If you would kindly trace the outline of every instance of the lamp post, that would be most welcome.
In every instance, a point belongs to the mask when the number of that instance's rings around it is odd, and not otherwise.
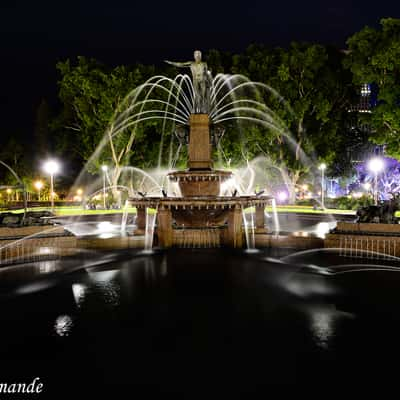
[[[50,175],[50,190],[51,208],[52,212],[54,209],[54,175],[59,171],[60,167],[58,162],[54,160],[48,160],[44,165],[44,171]]]
[[[108,170],[108,166],[103,164],[101,168],[103,172],[103,208],[106,209],[106,174]]]
[[[39,180],[37,181],[35,181],[34,184],[35,187],[38,191],[38,201],[42,200],[41,199],[41,195],[40,197],[41,190],[43,187],[43,182]]]
[[[371,184],[368,182],[367,182],[363,184],[363,187],[367,194],[368,195],[369,193],[370,188],[371,190]]]
[[[324,185],[324,172],[327,166],[325,163],[321,163],[319,166],[319,168],[321,171],[321,205],[323,209],[325,209],[324,200],[324,194],[325,190]]]
[[[375,157],[370,160],[368,164],[368,168],[370,171],[374,173],[374,202],[376,206],[378,203],[378,174],[383,170],[384,166],[383,160],[381,158]]]

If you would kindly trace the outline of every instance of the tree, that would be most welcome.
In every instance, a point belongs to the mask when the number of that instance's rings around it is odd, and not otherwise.
[[[341,63],[343,55],[336,50],[318,45],[302,43],[292,43],[288,49],[268,49],[262,46],[250,46],[244,55],[234,56],[234,72],[249,76],[252,80],[267,83],[282,96],[278,96],[271,91],[264,95],[264,100],[279,116],[291,132],[289,136],[283,129],[281,134],[269,136],[266,141],[265,130],[259,130],[255,136],[253,130],[253,143],[259,147],[263,147],[265,153],[273,157],[281,168],[286,168],[293,187],[297,183],[301,176],[311,171],[314,163],[306,159],[305,154],[311,155],[314,161],[319,157],[330,164],[334,159],[336,149],[335,145],[342,140],[344,121],[347,117],[347,113],[351,100],[352,87],[350,74],[345,71]]]
[[[57,131],[58,141],[58,148],[60,152],[68,152],[71,158],[71,153],[79,163],[91,161],[87,166],[90,171],[98,173],[100,164],[113,162],[117,170],[114,182],[118,180],[119,173],[118,169],[122,164],[130,163],[140,166],[147,165],[156,158],[154,154],[154,143],[158,138],[153,141],[155,121],[150,121],[135,130],[135,141],[136,147],[132,147],[134,142],[130,139],[130,132],[126,132],[112,141],[108,141],[107,134],[110,122],[116,111],[122,106],[125,96],[133,89],[144,82],[149,77],[155,74],[154,67],[150,66],[136,65],[130,68],[126,66],[118,66],[112,69],[106,67],[95,60],[78,57],[77,64],[73,66],[69,60],[57,63],[57,67],[61,74],[61,79],[59,83],[59,97],[63,106],[62,111],[52,124],[53,131]],[[103,144],[98,154],[94,152]],[[97,154],[95,158],[91,156]]]
[[[23,140],[17,132],[9,138],[5,145],[1,148],[0,155],[0,160],[4,162],[12,168],[21,179],[26,181],[33,176],[32,165],[32,161],[30,158],[30,153],[26,151]],[[0,169],[0,175],[2,182],[8,185],[15,185],[19,183],[11,172],[1,166]]]
[[[360,85],[366,83],[375,84],[378,88],[377,105],[373,108],[370,116],[365,116],[374,130],[374,135],[370,137],[376,144],[386,144],[387,154],[400,159],[400,39],[400,19],[387,18],[381,20],[381,29],[366,27],[349,38],[347,42],[349,50],[345,65],[353,74],[353,80],[355,84]]]

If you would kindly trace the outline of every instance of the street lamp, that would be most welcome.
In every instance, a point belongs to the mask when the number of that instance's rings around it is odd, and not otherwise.
[[[368,169],[372,172],[374,173],[374,200],[376,206],[378,203],[378,173],[382,171],[384,167],[383,159],[376,157],[370,160],[368,164]]]
[[[38,199],[40,202],[41,198],[40,196],[41,188],[42,190],[44,184],[43,183],[43,182],[39,180],[34,182],[34,186],[38,191]]]
[[[57,161],[53,160],[50,160],[46,161],[43,167],[44,171],[50,175],[50,189],[51,207],[52,212],[54,209],[54,175],[59,171],[60,167],[59,163]]]
[[[324,163],[321,163],[318,168],[321,170],[321,205],[323,209],[325,208],[324,203],[324,195],[325,191],[324,184],[324,172],[327,167],[328,166]]]
[[[101,168],[103,172],[103,208],[106,209],[106,174],[108,170],[108,166],[103,164]]]

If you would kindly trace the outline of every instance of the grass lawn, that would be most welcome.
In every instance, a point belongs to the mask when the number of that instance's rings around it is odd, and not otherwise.
[[[54,207],[54,213],[58,216],[82,215],[90,215],[113,214],[118,214],[124,211],[120,209],[100,210],[93,210],[83,209],[80,207],[71,207],[65,206],[67,207]],[[50,210],[50,208],[42,207],[38,207],[36,208],[29,208],[28,211],[43,211]],[[128,208],[129,213],[136,213],[136,208]],[[12,210],[13,213],[21,213],[25,210],[20,209],[18,210]],[[1,212],[9,212],[4,210]]]
[[[306,213],[315,214],[338,214],[351,215],[355,215],[355,211],[353,210],[330,209],[320,210],[316,210],[312,208],[314,207],[308,206],[295,206],[286,205],[284,206],[277,206],[277,211],[280,212]],[[270,212],[272,211],[272,207],[268,206],[267,205],[266,210],[266,211]]]

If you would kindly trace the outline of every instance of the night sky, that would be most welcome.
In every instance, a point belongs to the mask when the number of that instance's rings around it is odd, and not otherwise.
[[[240,52],[250,43],[286,46],[291,40],[325,43],[345,47],[346,38],[366,25],[377,26],[382,17],[400,17],[400,1],[316,1],[253,1],[239,2],[220,0],[212,2],[200,1],[124,1],[62,0],[49,2],[8,0],[0,4],[1,88],[0,92],[1,142],[17,130],[23,131],[23,135],[29,137],[33,128],[34,112],[42,97],[54,103],[57,77],[55,65],[58,60],[79,55],[91,56],[111,65],[122,63],[157,63],[166,58],[184,60],[191,59],[193,49],[198,48],[205,51],[210,48]]]

